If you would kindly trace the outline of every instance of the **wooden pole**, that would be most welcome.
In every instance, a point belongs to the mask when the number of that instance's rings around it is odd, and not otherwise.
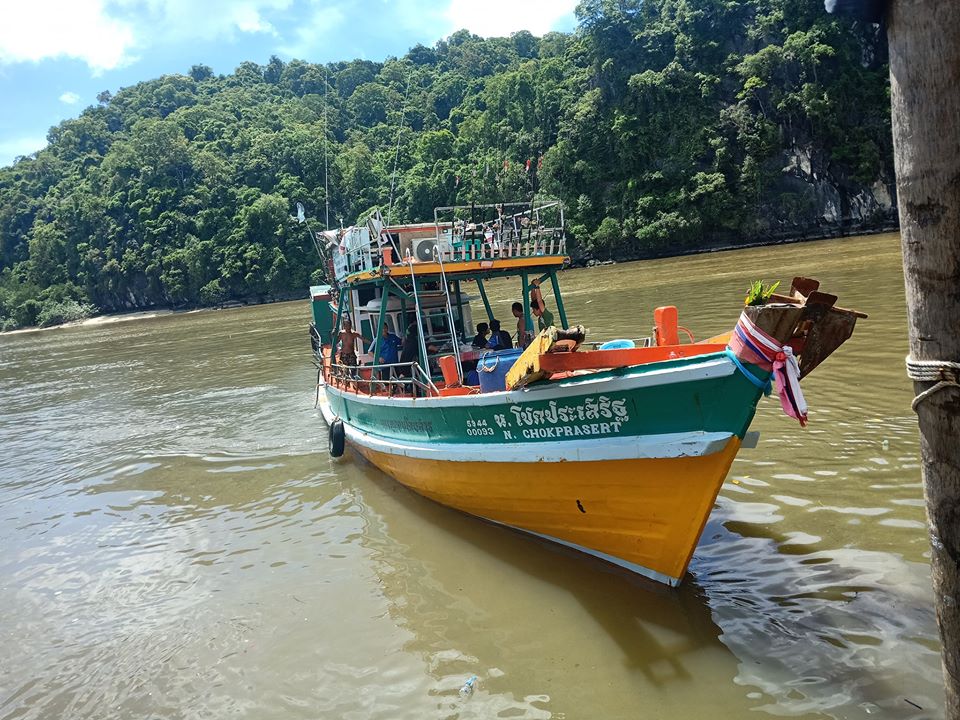
[[[931,564],[937,617],[941,637],[946,696],[945,717],[960,720],[960,389],[956,374],[951,375],[950,363],[960,363],[960,3],[956,0],[892,0],[887,11],[894,147],[908,317],[911,360],[928,362],[927,368],[942,368],[939,380],[915,381],[923,375],[914,361],[910,367],[918,398],[914,403],[920,430],[923,480],[932,548]]]

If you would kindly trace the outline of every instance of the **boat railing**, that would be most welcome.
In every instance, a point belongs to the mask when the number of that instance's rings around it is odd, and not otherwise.
[[[485,233],[466,229],[459,235],[453,235],[453,241],[447,244],[441,243],[437,247],[445,262],[489,260],[541,256],[564,256],[567,250],[566,240],[560,228],[540,229],[533,233],[527,234],[509,229],[504,232]]]
[[[343,269],[366,270],[378,265],[417,264],[442,262],[446,263],[544,256],[565,256],[567,252],[566,238],[561,228],[537,228],[529,232],[510,227],[503,230],[493,230],[467,225],[452,228],[437,226],[437,237],[398,241],[392,240],[383,244],[371,242],[369,254],[358,256],[362,262],[344,263]]]
[[[439,390],[428,373],[416,362],[404,363],[362,365],[358,366],[333,363],[327,364],[326,382],[336,387],[367,395],[408,396],[434,396],[439,394]]]
[[[448,255],[444,260],[479,260],[505,258],[566,255],[567,248],[564,230],[564,209],[562,203],[554,199],[544,199],[532,202],[437,207],[434,211],[434,222],[437,229],[436,241],[438,249]]]

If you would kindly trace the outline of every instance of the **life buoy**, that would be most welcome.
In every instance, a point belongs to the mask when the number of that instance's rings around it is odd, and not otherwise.
[[[330,425],[328,439],[330,455],[335,458],[339,458],[343,455],[345,446],[345,433],[343,424],[341,420],[337,419]]]

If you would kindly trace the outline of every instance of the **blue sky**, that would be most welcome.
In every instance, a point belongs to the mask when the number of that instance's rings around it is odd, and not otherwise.
[[[315,63],[360,57],[379,61],[390,55],[398,56],[417,43],[429,45],[463,27],[482,36],[500,36],[525,28],[538,36],[551,30],[573,30],[575,0],[264,0],[0,0],[0,166],[10,164],[14,157],[42,149],[48,129],[63,119],[76,116],[104,90],[112,91],[167,73],[185,73],[193,64],[207,64],[217,73],[229,73],[245,59],[264,64],[273,53],[285,60],[299,58]]]

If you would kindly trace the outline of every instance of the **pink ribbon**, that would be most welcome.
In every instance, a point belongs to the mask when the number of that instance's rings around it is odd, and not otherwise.
[[[808,408],[799,384],[799,365],[791,347],[787,345],[782,345],[775,339],[755,325],[743,312],[729,342],[730,349],[741,361],[755,365],[767,371],[772,371],[783,410],[788,416],[798,420],[801,426],[806,426]]]

